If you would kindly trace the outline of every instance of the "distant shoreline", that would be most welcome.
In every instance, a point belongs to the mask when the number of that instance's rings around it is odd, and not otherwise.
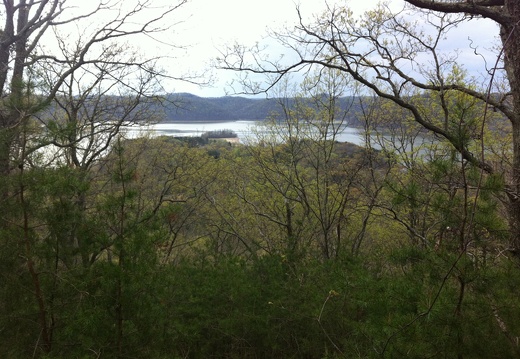
[[[230,119],[228,120],[165,120],[157,122],[157,124],[184,124],[188,123],[193,124],[205,124],[209,123],[214,124],[220,123],[235,122],[262,122],[266,120],[264,119],[251,120],[247,119]]]

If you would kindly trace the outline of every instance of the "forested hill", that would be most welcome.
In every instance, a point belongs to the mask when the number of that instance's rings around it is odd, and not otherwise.
[[[201,97],[187,93],[178,93],[167,96],[168,101],[165,107],[165,122],[172,122],[206,121],[211,122],[245,120],[263,120],[276,113],[280,113],[282,108],[280,104],[280,99],[272,98],[250,98],[230,96],[220,97]],[[359,103],[358,98],[347,97],[339,98],[339,105],[342,110],[347,112],[347,119],[351,125],[355,125],[359,123],[356,115],[359,111]],[[295,101],[291,99],[283,100],[290,104]]]

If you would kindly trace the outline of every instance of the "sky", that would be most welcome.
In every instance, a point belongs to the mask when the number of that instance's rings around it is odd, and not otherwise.
[[[158,40],[181,47],[167,51],[161,43],[140,40],[137,45],[146,53],[155,54],[164,52],[173,57],[163,63],[163,67],[177,77],[186,72],[203,74],[207,78],[211,75],[214,80],[211,86],[197,86],[184,81],[166,82],[165,89],[169,92],[189,92],[199,96],[214,97],[226,95],[231,89],[226,85],[237,75],[229,71],[211,69],[211,64],[225,45],[236,41],[245,45],[251,45],[263,39],[269,29],[279,29],[284,26],[292,27],[298,19],[296,11],[297,4],[299,5],[304,18],[320,13],[326,9],[326,2],[330,5],[343,4],[350,7],[357,15],[376,6],[378,0],[314,0],[189,0],[181,8],[176,10],[168,20],[175,24],[171,29],[163,34],[164,38]],[[462,63],[471,68],[474,60],[468,38],[489,47],[495,41],[499,29],[489,21],[480,20],[463,25],[447,39],[445,46],[461,52],[460,58]],[[400,9],[404,4],[404,0],[387,0],[393,9]],[[172,4],[172,0],[149,0],[155,6],[161,3]],[[84,4],[93,4],[97,2],[83,2],[83,0],[71,0]],[[119,0],[125,5],[133,1]],[[474,65],[482,68],[482,64]]]
[[[300,7],[302,15],[309,18],[324,11],[327,3],[323,0],[210,0],[191,0],[183,10],[188,14],[185,23],[179,25],[180,34],[185,34],[190,46],[185,54],[188,59],[183,65],[187,64],[190,70],[202,70],[210,66],[213,59],[219,56],[219,51],[227,44],[237,42],[251,45],[265,37],[269,29],[279,29],[285,26],[291,26],[297,22],[296,5]],[[213,85],[202,87],[179,82],[174,86],[176,92],[189,92],[200,96],[215,97],[224,95],[233,91],[226,84],[230,82],[235,74],[225,70],[218,70],[213,69],[212,74],[215,80]],[[341,4],[346,4],[359,14],[376,4],[376,0],[328,0],[328,5]]]

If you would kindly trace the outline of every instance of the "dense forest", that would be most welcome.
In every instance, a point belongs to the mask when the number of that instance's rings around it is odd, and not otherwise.
[[[192,94],[182,93],[177,93],[166,96],[162,106],[158,106],[157,110],[165,113],[160,120],[164,122],[188,122],[192,121],[213,122],[244,120],[256,121],[268,119],[275,114],[280,115],[281,108],[280,103],[294,102],[298,99],[293,98],[288,99],[284,98],[251,98],[236,96],[214,97],[200,97]],[[362,124],[356,116],[359,112],[363,101],[363,97],[349,97],[345,96],[337,99],[337,106],[345,113],[349,116],[348,122],[352,126],[359,126]],[[308,105],[312,108],[312,102],[308,99],[299,99],[301,101],[308,101]]]
[[[478,170],[462,163],[448,144],[434,138],[426,140],[418,127],[399,118],[399,109],[375,99],[367,111],[388,122],[384,135],[368,136],[366,148],[334,141],[341,112],[336,108],[308,107],[309,99],[291,105],[291,117],[275,118],[265,123],[257,144],[233,145],[219,141],[197,146],[168,136],[127,140],[119,136],[109,150],[83,168],[72,165],[42,166],[42,159],[31,155],[31,169],[7,178],[3,184],[17,192],[4,200],[11,210],[3,214],[13,225],[4,227],[1,252],[2,294],[1,352],[12,359],[35,355],[50,358],[75,357],[252,357],[402,357],[449,356],[500,358],[516,356],[516,341],[509,335],[519,330],[520,305],[516,299],[520,276],[517,265],[506,256],[507,225],[499,198],[504,184],[500,177],[481,178]],[[367,135],[382,124],[365,119]],[[384,150],[374,150],[375,144],[385,145]],[[317,131],[328,125],[330,131]]]
[[[243,74],[266,75],[265,83],[245,75],[239,78],[246,94],[274,91],[269,100],[238,97],[206,99],[186,94],[164,95],[164,82],[174,77],[123,41],[153,39],[171,27],[169,16],[187,1],[179,0],[158,15],[158,8],[138,0],[128,9],[120,2],[99,2],[92,11],[78,16],[63,0],[4,1],[0,13],[4,26],[0,36],[0,127],[0,357],[13,358],[520,358],[520,98],[519,23],[520,3],[510,0],[449,1],[407,0],[409,7],[398,14],[382,3],[356,21],[345,6],[331,6],[307,25],[299,12],[299,26],[272,35],[299,56],[284,57],[298,62],[286,64],[262,55],[265,48],[232,46],[217,66]],[[439,46],[453,28],[465,21],[478,21],[482,15],[501,25],[502,47],[493,73],[486,66],[485,81],[478,81]],[[178,116],[184,120],[263,119],[252,142],[231,144],[217,138],[228,134],[215,132],[213,140],[158,136],[126,137],[125,128],[140,123],[170,121]],[[338,134],[355,120],[364,137],[363,147],[337,141]],[[287,75],[305,69],[305,79],[296,84],[285,81]],[[82,30],[77,38],[59,31],[66,23]],[[410,23],[410,16],[428,21]],[[94,17],[107,22],[93,26]]]

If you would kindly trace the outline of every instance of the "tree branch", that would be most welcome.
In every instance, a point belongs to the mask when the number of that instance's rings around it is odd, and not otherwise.
[[[511,22],[511,18],[503,10],[504,0],[466,0],[456,1],[414,0],[404,0],[408,3],[422,9],[436,11],[446,13],[465,13],[491,19],[502,25],[505,25]]]

